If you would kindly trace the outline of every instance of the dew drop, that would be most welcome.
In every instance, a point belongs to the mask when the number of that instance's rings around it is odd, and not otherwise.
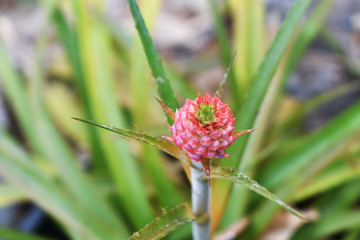
[[[156,78],[155,80],[160,83],[164,83],[164,79],[160,77]]]

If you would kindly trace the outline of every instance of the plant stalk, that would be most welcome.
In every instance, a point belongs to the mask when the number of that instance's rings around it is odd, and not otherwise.
[[[209,216],[210,206],[210,186],[206,178],[201,162],[197,162],[193,161],[193,167],[191,167],[191,174],[192,196],[192,208],[194,215],[198,216],[206,214]],[[204,219],[206,220],[200,221],[196,221],[192,223],[192,228],[193,240],[210,240],[210,222],[209,218]]]

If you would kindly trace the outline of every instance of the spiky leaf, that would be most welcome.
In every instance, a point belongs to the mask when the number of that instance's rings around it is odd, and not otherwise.
[[[79,121],[80,121],[97,126],[116,133],[119,134],[126,139],[132,139],[147,143],[148,144],[157,148],[162,151],[166,152],[171,155],[175,157],[184,163],[184,164],[191,165],[191,161],[189,157],[187,156],[185,152],[184,152],[174,144],[173,143],[163,139],[150,136],[146,135],[146,134],[129,130],[126,130],[94,122],[95,121],[81,119],[77,118],[72,118]]]
[[[221,83],[220,81],[219,87],[215,93],[215,96],[219,98],[221,98],[223,90],[226,84],[228,77],[230,73],[231,68],[235,59],[236,53],[237,52],[235,52],[229,65],[222,81]]]
[[[306,221],[306,219],[297,211],[286,204],[280,199],[277,196],[270,192],[264,187],[241,172],[234,169],[229,168],[225,167],[213,167],[211,170],[211,178],[217,178],[229,180],[240,184],[266,198],[276,203],[286,210],[298,217]]]
[[[132,16],[136,25],[137,30],[141,40],[150,68],[156,84],[159,95],[164,102],[168,107],[174,111],[179,107],[176,99],[167,76],[164,69],[152,40],[149,33],[137,4],[135,0],[128,0],[128,4],[129,4]],[[172,121],[171,118],[168,118],[168,121],[171,125]]]
[[[149,240],[149,239],[153,240],[160,239],[184,224],[192,222],[198,218],[192,212],[190,207],[187,203],[183,203],[174,208],[167,212],[166,212],[161,216],[157,218],[152,222],[139,231],[133,234],[128,240]]]

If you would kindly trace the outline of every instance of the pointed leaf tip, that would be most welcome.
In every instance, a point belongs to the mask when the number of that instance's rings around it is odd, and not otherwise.
[[[211,180],[210,175],[211,165],[210,163],[211,159],[205,159],[201,161],[204,171],[210,186],[211,186]]]
[[[122,137],[128,140],[130,140],[130,139],[139,141],[144,142],[160,150],[168,153],[181,161],[183,164],[191,166],[191,160],[184,151],[183,151],[177,146],[173,143],[166,140],[160,138],[156,138],[139,132],[117,128],[113,126],[109,126],[95,122],[90,120],[86,120],[78,118],[73,118],[73,119],[86,123],[105,129],[118,134]]]
[[[164,102],[157,98],[155,98],[159,103],[163,109],[173,121],[175,119],[175,115],[174,111],[164,104]]]
[[[222,93],[227,81],[228,76],[230,72],[232,66],[235,59],[236,54],[236,50],[231,61],[230,65],[229,65],[222,81],[220,82],[219,87],[215,93],[215,96],[219,98],[221,98]]]
[[[237,138],[243,135],[245,135],[256,130],[257,129],[247,129],[249,130],[244,130],[234,131],[233,135]]]
[[[211,177],[213,178],[217,178],[229,180],[240,184],[266,198],[276,203],[281,206],[281,207],[294,215],[307,222],[308,220],[304,217],[297,211],[283,202],[281,199],[274,194],[270,192],[264,187],[241,172],[237,170],[231,168],[223,167],[213,167],[211,170]]]
[[[164,237],[171,232],[175,230],[181,226],[194,221],[201,218],[205,215],[197,216],[192,212],[191,207],[187,203],[183,203],[170,210],[158,217],[153,221],[145,226],[144,228],[137,232],[132,235],[128,240],[139,240],[160,239]]]

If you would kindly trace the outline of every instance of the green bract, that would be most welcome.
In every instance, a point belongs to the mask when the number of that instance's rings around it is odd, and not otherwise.
[[[215,118],[214,110],[214,106],[212,105],[205,105],[201,104],[197,113],[196,112],[196,116],[199,122],[200,122],[203,124],[208,125],[212,123]]]

